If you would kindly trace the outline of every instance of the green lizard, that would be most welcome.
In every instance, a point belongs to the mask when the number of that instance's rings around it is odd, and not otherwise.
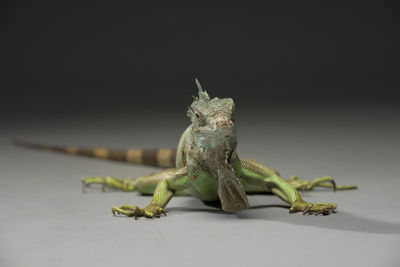
[[[113,150],[102,148],[86,149],[71,147],[48,146],[16,141],[16,144],[32,148],[127,162],[167,168],[165,170],[136,178],[88,177],[82,178],[83,190],[91,184],[101,184],[103,189],[107,187],[127,191],[137,191],[143,194],[153,194],[152,200],[144,209],[134,205],[123,205],[119,207],[112,207],[112,213],[136,217],[143,216],[153,218],[165,213],[164,208],[174,195],[190,195],[201,200],[207,205],[218,207],[225,211],[235,211],[249,208],[247,193],[273,193],[290,205],[289,213],[300,212],[327,215],[335,211],[337,205],[329,203],[308,203],[301,198],[297,190],[311,190],[315,187],[321,187],[337,189],[355,189],[355,186],[337,186],[332,178],[328,176],[317,178],[310,182],[302,180],[294,176],[288,180],[283,179],[277,171],[252,160],[240,159],[236,150],[237,142],[234,114],[234,101],[230,98],[211,98],[196,79],[198,94],[189,108],[188,113],[192,123],[183,133],[176,150],[172,149],[145,150],[141,149]]]

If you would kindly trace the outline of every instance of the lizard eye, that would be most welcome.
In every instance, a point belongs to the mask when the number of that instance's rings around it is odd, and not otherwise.
[[[206,121],[203,116],[202,116],[196,112],[195,114],[196,118],[197,121],[199,126],[204,126],[206,123]]]

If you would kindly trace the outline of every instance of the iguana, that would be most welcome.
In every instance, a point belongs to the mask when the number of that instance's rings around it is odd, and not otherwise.
[[[191,120],[191,125],[185,130],[180,139],[177,149],[141,150],[143,149],[111,150],[103,148],[85,149],[73,147],[65,147],[41,145],[18,141],[15,144],[31,148],[106,159],[166,168],[165,170],[136,178],[88,177],[82,178],[83,189],[92,184],[101,184],[103,189],[107,187],[127,191],[137,191],[143,194],[153,194],[152,200],[144,209],[134,205],[123,205],[119,207],[112,207],[112,213],[136,217],[144,216],[149,218],[158,217],[162,214],[166,215],[164,208],[174,195],[190,195],[201,200],[207,205],[220,208],[225,211],[236,211],[250,208],[247,193],[273,193],[290,205],[289,213],[300,212],[318,215],[327,215],[335,211],[337,205],[329,203],[308,203],[301,198],[297,190],[310,190],[316,187],[322,187],[335,189],[355,189],[355,186],[337,186],[332,178],[328,176],[317,178],[310,182],[302,180],[295,176],[288,180],[283,179],[277,171],[252,160],[240,159],[236,150],[237,142],[234,114],[235,105],[231,98],[210,98],[209,94],[203,90],[197,78],[198,95],[190,106],[187,113]]]

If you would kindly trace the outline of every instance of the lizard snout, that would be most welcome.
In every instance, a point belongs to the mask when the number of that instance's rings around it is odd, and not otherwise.
[[[233,121],[226,117],[218,117],[215,121],[215,127],[213,128],[219,128],[225,126],[232,127],[233,125]]]

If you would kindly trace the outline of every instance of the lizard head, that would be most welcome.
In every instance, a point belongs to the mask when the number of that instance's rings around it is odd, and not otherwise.
[[[196,78],[196,82],[198,89],[198,97],[195,98],[188,111],[188,115],[191,119],[194,132],[201,133],[207,135],[211,134],[224,136],[227,137],[233,135],[235,138],[235,125],[233,117],[235,106],[233,100],[230,98],[225,98],[221,99],[216,97],[211,99],[207,92],[203,90],[198,80]]]
[[[221,99],[216,97],[211,99],[206,91],[203,91],[201,86],[196,78],[196,82],[198,89],[198,97],[195,98],[188,111],[188,115],[191,119],[192,123],[192,134],[194,142],[194,147],[199,150],[204,161],[211,165],[217,162],[230,162],[231,156],[236,148],[237,142],[235,124],[233,117],[234,113],[234,101],[230,98],[225,98]],[[210,166],[210,168],[215,168],[215,166]],[[211,161],[210,157],[214,158]]]

